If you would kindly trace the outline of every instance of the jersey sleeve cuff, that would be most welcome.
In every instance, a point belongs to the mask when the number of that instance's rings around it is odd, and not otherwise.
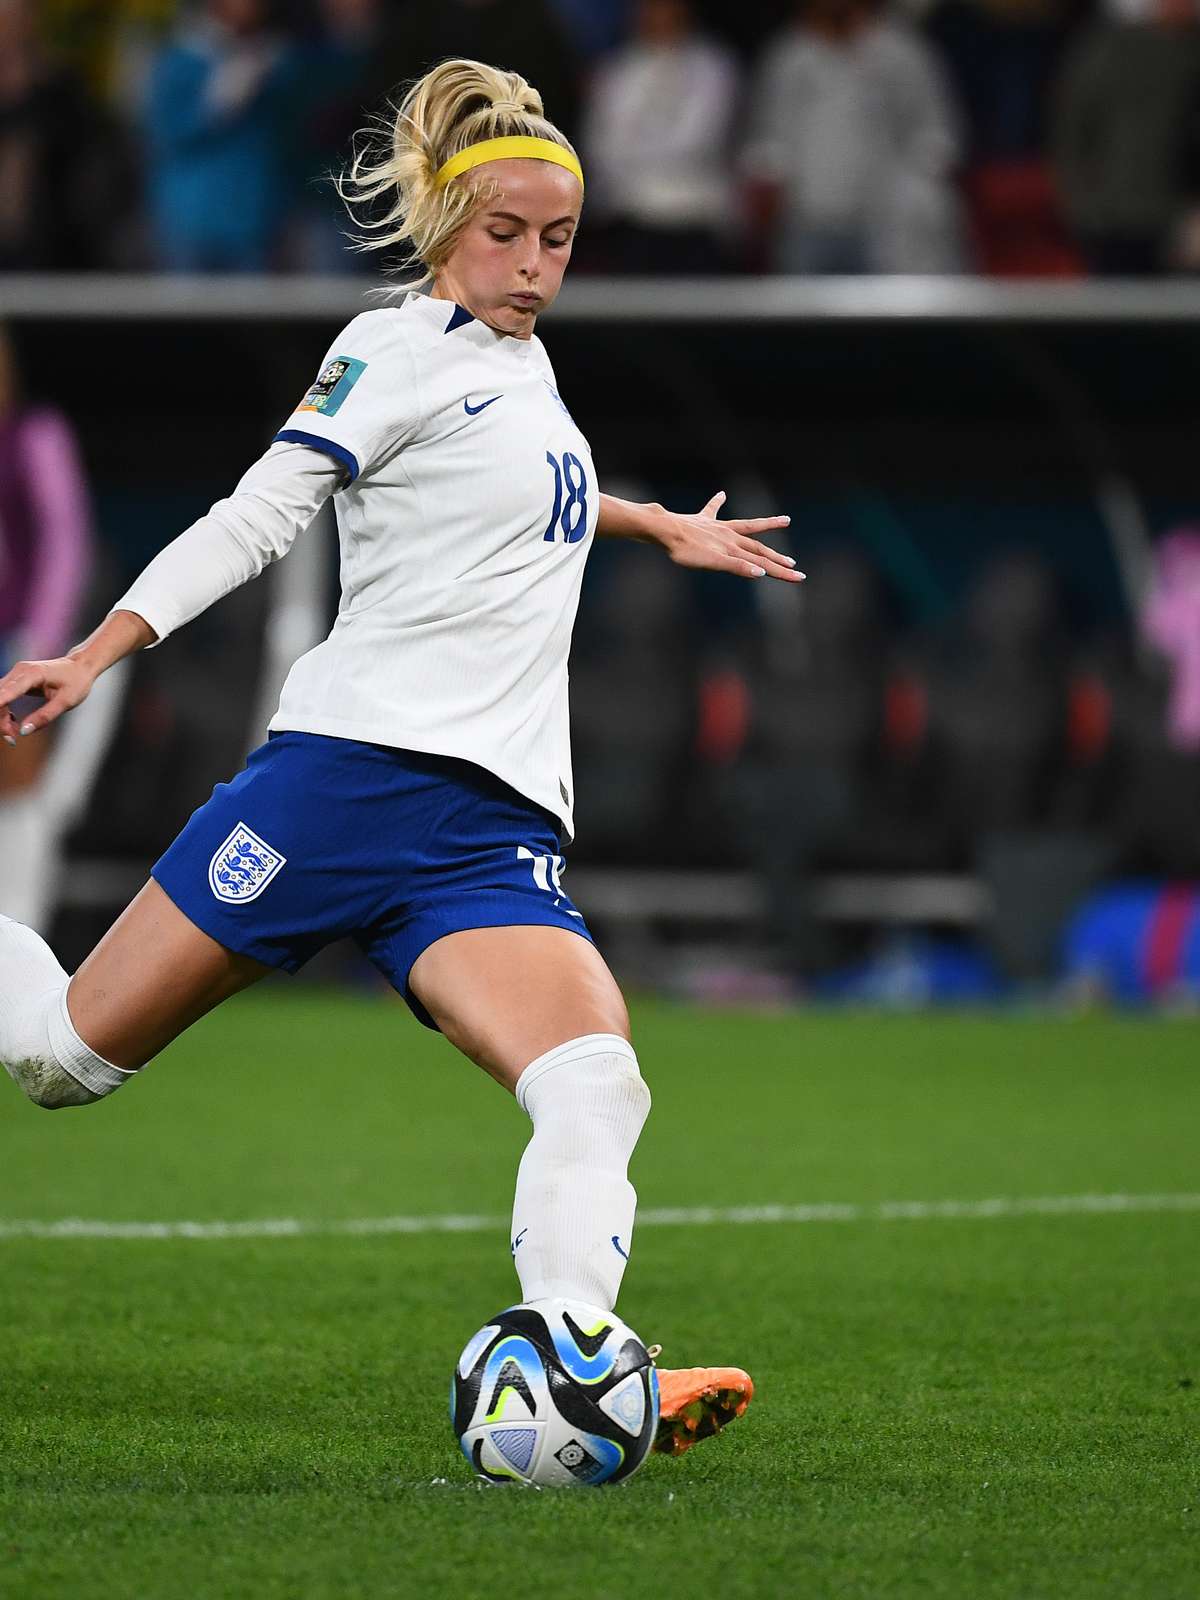
[[[110,607],[109,616],[121,610],[133,613],[145,621],[156,635],[154,640],[143,648],[149,650],[156,648],[168,638],[175,630],[175,625],[158,612],[158,608],[152,603],[147,603],[139,599],[135,590],[131,589],[127,594]]]
[[[298,429],[286,428],[275,434],[275,442],[288,442],[302,444],[322,452],[337,462],[347,470],[351,481],[356,480],[360,470],[359,463],[355,455],[345,447],[323,436]]]

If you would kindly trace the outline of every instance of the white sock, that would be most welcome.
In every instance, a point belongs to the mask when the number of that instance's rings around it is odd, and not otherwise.
[[[0,1060],[31,1097],[46,1105],[79,1104],[108,1095],[134,1074],[104,1060],[83,1041],[72,1023],[67,1001],[70,978],[44,940],[34,930],[0,915]],[[64,1076],[87,1093],[71,1098],[71,1083],[64,1084]]]
[[[536,1059],[520,1074],[515,1095],[535,1127],[519,1167],[512,1222],[513,1257],[525,1302],[554,1297],[574,1299],[605,1310],[613,1309],[631,1247],[637,1193],[627,1179],[628,1162],[650,1109],[650,1096],[631,1045],[618,1035],[594,1034],[571,1040]]]
[[[40,783],[0,797],[0,903],[8,916],[42,933],[47,932],[50,913],[51,881],[54,876],[57,852],[56,830],[48,825],[42,788]]]

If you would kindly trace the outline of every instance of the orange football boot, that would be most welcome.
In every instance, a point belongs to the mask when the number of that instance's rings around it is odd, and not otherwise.
[[[653,1450],[678,1456],[701,1440],[709,1437],[746,1412],[754,1393],[753,1381],[744,1370],[736,1368],[659,1369],[660,1418]]]

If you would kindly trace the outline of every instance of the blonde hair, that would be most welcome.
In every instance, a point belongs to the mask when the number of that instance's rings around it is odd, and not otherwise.
[[[576,154],[568,139],[545,116],[540,94],[518,74],[467,59],[447,59],[414,83],[382,120],[359,136],[349,171],[334,181],[361,232],[351,243],[360,252],[408,244],[404,267],[423,266],[426,271],[417,283],[435,275],[446,262],[461,231],[478,205],[497,191],[485,177],[466,182],[456,179],[439,187],[435,180],[441,166],[468,146],[494,137],[525,136],[547,139]]]

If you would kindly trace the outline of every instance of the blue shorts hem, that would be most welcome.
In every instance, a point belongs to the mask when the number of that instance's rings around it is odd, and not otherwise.
[[[215,903],[211,908],[173,890],[163,874],[161,860],[151,868],[150,875],[177,908],[190,922],[233,954],[248,957],[292,976],[303,967],[316,951],[299,956],[249,938],[223,917]]]
[[[555,819],[485,770],[464,762],[333,737],[281,730],[250,754],[241,773],[217,786],[151,868],[151,875],[189,921],[228,952],[293,975],[329,944],[349,936],[428,1026],[435,1026],[407,983],[411,968],[425,949],[449,933],[484,927],[558,925],[594,942],[559,881],[564,866]]]
[[[513,915],[511,910],[472,911],[464,907],[461,915],[442,915],[413,930],[386,936],[376,942],[370,933],[354,935],[355,941],[403,998],[419,1021],[433,1031],[442,1031],[412,989],[409,981],[412,969],[421,955],[434,944],[450,934],[484,928],[551,926],[573,933],[594,946],[594,938],[582,919],[551,915]]]

